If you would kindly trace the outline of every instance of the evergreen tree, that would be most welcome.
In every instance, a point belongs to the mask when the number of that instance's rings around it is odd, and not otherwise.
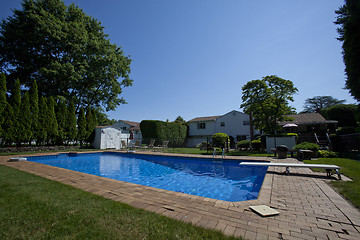
[[[68,105],[66,122],[65,127],[65,135],[68,142],[72,142],[76,139],[77,135],[77,121],[76,116],[74,103],[72,102],[71,101],[69,105]]]
[[[94,138],[94,130],[97,125],[97,123],[95,115],[92,114],[94,113],[93,109],[87,108],[86,115],[86,142],[91,144]]]
[[[66,128],[67,109],[66,103],[62,100],[59,100],[58,105],[57,103],[56,117],[58,125],[58,134],[57,141],[56,139],[57,144],[63,144],[65,139],[66,139],[66,134],[65,136]]]
[[[44,142],[47,138],[48,121],[47,116],[47,102],[45,97],[43,96],[40,97],[39,106],[38,125],[38,130],[36,136],[36,141],[38,145],[39,145]]]
[[[86,138],[86,123],[85,112],[83,107],[81,107],[78,115],[78,119],[77,123],[78,125],[78,134],[77,138],[80,142],[81,146],[82,145]]]
[[[23,96],[21,102],[20,109],[21,117],[18,118],[20,127],[21,125],[22,132],[19,137],[22,142],[31,142],[32,137],[31,120],[30,102],[29,97],[29,93],[27,90]]]
[[[20,83],[19,79],[17,79],[10,97],[10,103],[13,109],[13,113],[14,121],[13,119],[14,130],[13,134],[14,140],[17,144],[17,145],[21,145],[22,138],[22,134],[24,130],[23,125],[22,127],[21,121],[22,115],[20,107],[21,103],[21,96]]]
[[[7,102],[5,102],[5,103],[2,115],[3,117],[3,121],[2,128],[4,133],[2,137],[2,141],[7,145],[11,145],[15,140],[15,133],[14,114],[12,106]]]
[[[38,124],[39,112],[39,102],[38,89],[36,80],[34,80],[30,89],[30,103],[31,119],[31,123],[32,139],[38,139],[37,135],[38,133],[39,128]]]
[[[51,95],[48,99],[47,114],[47,119],[48,123],[47,128],[47,137],[48,143],[52,143],[56,140],[58,133],[58,125],[55,113],[55,102],[52,96]]]
[[[5,133],[3,130],[2,125],[4,121],[4,116],[5,104],[7,103],[6,96],[6,90],[7,92],[6,83],[6,79],[5,74],[1,73],[0,74],[0,141],[3,137],[4,132]]]

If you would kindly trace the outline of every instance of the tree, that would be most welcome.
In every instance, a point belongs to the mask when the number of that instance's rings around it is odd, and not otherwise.
[[[63,144],[66,138],[65,132],[66,127],[67,115],[67,108],[66,104],[63,100],[59,100],[58,105],[57,103],[56,117],[58,125],[58,132],[56,142],[59,145]]]
[[[85,136],[86,142],[91,143],[93,140],[95,136],[94,133],[94,131],[97,125],[96,117],[95,117],[93,109],[88,108],[86,111],[86,138]]]
[[[68,142],[72,142],[76,139],[77,135],[77,129],[76,124],[77,126],[77,120],[75,111],[75,107],[73,102],[70,102],[67,109],[67,115],[65,129],[65,135]]]
[[[328,120],[334,120],[338,121],[337,127],[341,127],[347,126],[356,127],[357,125],[356,114],[358,109],[356,105],[354,104],[338,104],[340,105],[335,105],[329,108],[323,109],[320,113]]]
[[[3,134],[2,123],[3,125],[4,119],[4,115],[3,115],[5,107],[5,104],[7,104],[6,94],[7,90],[6,85],[6,79],[5,74],[1,73],[0,74],[0,139],[2,138]]]
[[[58,125],[55,112],[55,102],[52,96],[50,96],[47,101],[48,102],[47,109],[47,114],[46,112],[48,124],[47,125],[47,139],[48,143],[52,143],[57,139],[58,133]]]
[[[78,126],[78,133],[77,138],[80,142],[80,145],[82,145],[86,138],[86,123],[85,112],[84,108],[81,107],[78,116],[77,124]]]
[[[338,104],[342,104],[346,101],[344,100],[339,100],[330,96],[314,96],[316,97],[306,99],[305,101],[304,110],[303,112],[308,113],[315,112],[320,113],[320,112],[322,109],[331,107]]]
[[[21,145],[22,137],[22,133],[24,130],[22,125],[21,122],[22,115],[20,107],[21,103],[21,95],[20,82],[18,78],[15,82],[10,98],[10,103],[12,107],[13,111],[13,118],[14,116],[13,123],[13,138],[17,145]]]
[[[347,76],[345,87],[349,90],[351,95],[358,101],[360,101],[360,0],[345,0],[345,4],[336,11],[334,12],[338,15],[335,23],[341,26],[337,29],[340,37],[337,39],[343,42],[342,49],[343,47],[343,58],[345,65],[345,72]]]
[[[260,80],[251,80],[242,87],[243,92],[242,99],[243,102],[240,107],[244,109],[245,113],[252,114],[253,118],[253,123],[256,128],[267,133],[273,133],[280,129],[278,121],[286,120],[284,115],[292,113],[292,109],[289,105],[289,101],[293,101],[293,96],[298,90],[290,80],[286,80],[273,75],[264,77]]]
[[[212,136],[213,145],[216,147],[225,148],[226,144],[229,140],[229,136],[227,134],[223,133],[217,133]]]
[[[174,122],[177,123],[181,123],[182,124],[187,122],[180,116],[178,116],[175,120]]]
[[[38,120],[39,116],[39,102],[38,89],[36,80],[34,80],[31,87],[29,91],[30,93],[30,101],[31,121],[31,130],[33,134],[32,135],[32,139],[37,139],[37,133],[39,129],[39,124]]]
[[[30,92],[26,91],[22,98],[21,102],[20,109],[21,116],[18,118],[19,124],[21,127],[22,131],[19,137],[22,142],[30,142],[31,144],[31,141],[33,134],[31,126],[31,119],[32,119],[30,107],[29,93]]]
[[[123,54],[122,49],[115,44],[111,44],[108,35],[104,33],[104,28],[98,20],[86,14],[79,8],[73,4],[66,6],[62,0],[23,0],[22,9],[13,11],[13,15],[2,21],[0,25],[0,70],[8,73],[9,86],[13,86],[15,79],[19,78],[22,84],[29,87],[36,78],[40,95],[57,97],[62,96],[66,98],[68,102],[74,101],[77,110],[83,107],[94,106],[92,107],[103,106],[107,110],[113,110],[120,104],[125,103],[124,99],[119,97],[123,87],[131,86],[133,81],[129,77],[131,59]]]
[[[38,129],[35,135],[36,139],[36,144],[39,145],[44,142],[47,138],[48,120],[47,113],[48,115],[47,105],[47,101],[45,97],[43,96],[40,97],[39,106],[38,125]]]

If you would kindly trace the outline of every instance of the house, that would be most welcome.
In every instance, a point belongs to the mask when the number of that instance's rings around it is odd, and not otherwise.
[[[337,121],[333,120],[326,120],[321,114],[317,113],[303,113],[299,114],[287,115],[287,117],[289,117],[294,120],[278,122],[280,126],[283,126],[287,124],[294,124],[298,125],[297,129],[296,130],[297,133],[324,133],[328,132],[326,131],[335,132]]]
[[[248,140],[252,139],[255,134],[259,134],[260,132],[253,128],[249,115],[238,111],[234,110],[230,112],[223,115],[216,116],[200,117],[195,118],[188,121],[189,129],[189,137],[187,143],[187,147],[193,147],[197,145],[203,141],[211,140],[212,135],[216,133],[226,133],[230,138],[231,143],[233,144],[236,142],[243,140]]]
[[[114,124],[110,126],[99,126],[95,128],[95,137],[92,146],[97,149],[118,149],[122,148],[134,143],[138,140],[142,141],[142,137],[140,129],[140,123],[130,121],[120,120]],[[125,143],[123,147],[122,142]]]

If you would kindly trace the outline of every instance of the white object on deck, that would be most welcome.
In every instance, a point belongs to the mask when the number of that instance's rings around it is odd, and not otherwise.
[[[267,166],[282,167],[286,167],[286,171],[289,175],[289,168],[291,167],[310,168],[320,168],[325,169],[327,170],[327,174],[329,177],[332,169],[334,169],[335,170],[337,174],[339,179],[341,179],[341,176],[338,170],[340,169],[340,167],[336,165],[318,164],[307,164],[287,163],[281,163],[261,162],[241,162],[240,165],[257,166]]]
[[[279,212],[273,209],[268,206],[264,205],[259,205],[255,206],[250,206],[249,208],[259,214],[264,217],[269,216],[278,215],[279,213]]]
[[[9,162],[14,162],[23,161],[27,161],[27,158],[23,157],[12,157],[14,158],[10,158]]]

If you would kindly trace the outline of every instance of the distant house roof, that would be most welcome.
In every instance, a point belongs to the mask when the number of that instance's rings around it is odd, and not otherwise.
[[[285,121],[279,122],[279,125],[284,125],[290,123],[299,124],[297,125],[306,124],[327,124],[325,123],[334,124],[338,122],[339,121],[330,120],[326,120],[321,114],[317,113],[304,113],[300,114],[287,115],[285,116],[290,117],[294,119],[295,120],[289,121]]]
[[[129,121],[123,120],[119,120],[130,125],[129,131],[130,130],[140,130],[140,123],[138,122]]]
[[[221,117],[221,115],[219,116],[215,116],[199,117],[195,118],[188,121],[189,122],[200,122],[209,121],[213,121],[220,117]]]

